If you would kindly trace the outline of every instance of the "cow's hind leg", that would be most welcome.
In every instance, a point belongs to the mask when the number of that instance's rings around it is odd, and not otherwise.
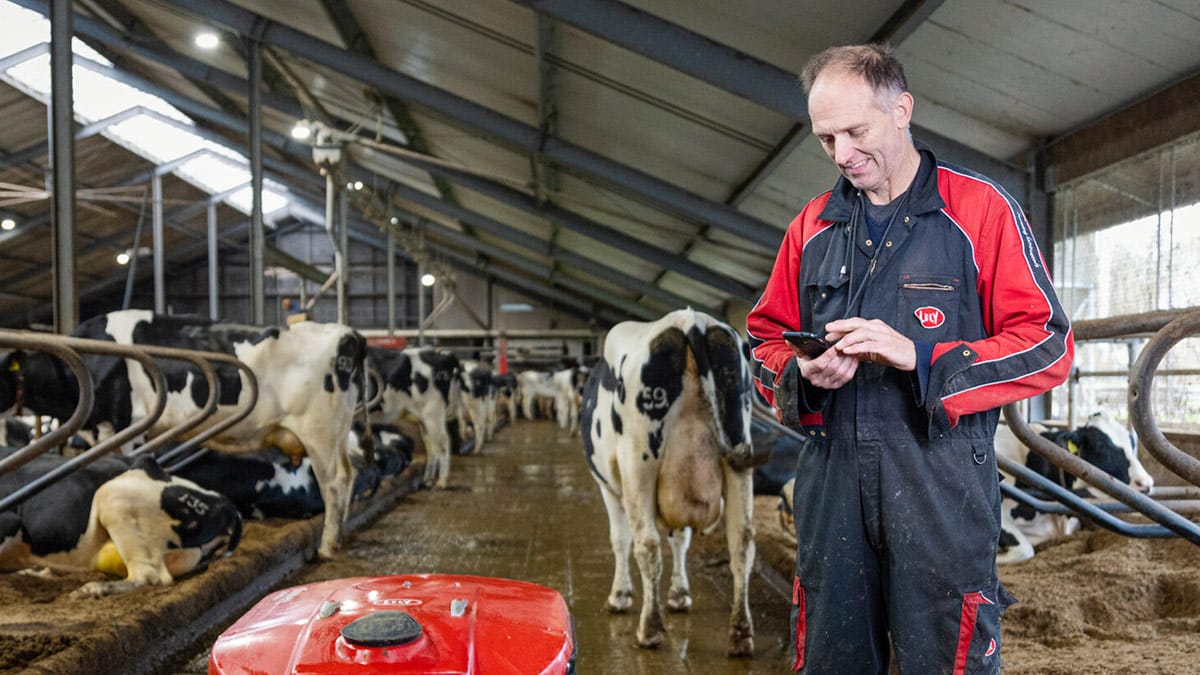
[[[426,487],[447,488],[449,483],[450,461],[449,435],[444,422],[446,412],[443,405],[437,403],[428,405],[421,412],[422,423],[421,428],[426,451],[426,463],[422,484]],[[434,420],[432,424],[427,421]]]
[[[753,628],[749,607],[748,590],[749,580],[755,557],[755,534],[752,516],[753,500],[752,471],[748,470],[734,470],[725,464],[724,471],[726,510],[726,533],[730,556],[730,569],[733,579],[733,594],[731,600],[730,633],[728,656],[751,656],[753,652]]]
[[[671,584],[667,600],[667,606],[670,611],[679,612],[688,612],[692,606],[692,600],[686,568],[686,557],[691,542],[692,532],[690,526],[668,532],[668,539],[672,552],[672,570]]]
[[[662,558],[660,537],[657,527],[656,485],[658,470],[657,462],[641,459],[648,454],[634,447],[627,447],[617,450],[625,457],[638,458],[634,466],[621,466],[625,510],[628,515],[633,537],[633,548],[642,581],[643,598],[637,633],[638,646],[648,648],[657,647],[665,638],[665,625],[659,586],[662,573]]]
[[[633,605],[633,590],[629,564],[631,545],[631,534],[628,519],[620,500],[607,489],[601,486],[601,492],[609,519],[610,540],[614,558],[614,575],[610,592],[607,601],[608,610],[613,613],[626,613]]]
[[[125,592],[145,585],[169,585],[175,580],[167,568],[164,559],[168,542],[173,539],[172,522],[160,506],[161,485],[134,472],[127,472],[103,484],[93,496],[89,526],[83,538],[92,542],[97,552],[93,565],[119,575],[123,566],[126,578],[119,581],[93,581],[79,588],[74,594],[93,597],[102,597]],[[112,543],[111,548],[101,544],[105,538]],[[114,549],[118,557],[111,559]]]

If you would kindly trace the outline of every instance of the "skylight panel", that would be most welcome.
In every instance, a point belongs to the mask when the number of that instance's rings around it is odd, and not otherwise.
[[[288,200],[281,194],[269,189],[264,186],[262,197],[262,208],[264,217],[288,205]],[[232,194],[227,201],[230,205],[244,213],[249,214],[252,208],[252,191],[248,185],[246,188]]]
[[[210,141],[187,129],[195,126],[189,117],[162,99],[92,69],[74,65],[73,70],[74,117],[84,124],[99,122],[139,107],[169,119],[165,120],[152,115],[138,114],[105,126],[101,131],[104,136],[156,164],[160,165],[203,151],[211,154],[200,154],[175,168],[174,173],[211,194],[224,193],[240,185],[248,186],[226,200],[235,208],[249,214],[251,202],[249,162],[247,158],[232,148]],[[50,40],[50,22],[37,13],[0,0],[0,25],[4,26],[5,40],[0,49],[0,59]],[[46,52],[14,65],[0,75],[8,83],[47,104],[51,94],[49,48]],[[288,204],[286,187],[271,182],[271,189],[263,191],[263,213],[277,210]],[[110,67],[112,63],[78,39],[72,40],[75,59],[86,58]]]

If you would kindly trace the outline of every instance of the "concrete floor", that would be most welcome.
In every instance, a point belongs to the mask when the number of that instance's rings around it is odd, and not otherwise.
[[[639,649],[633,641],[637,614],[610,615],[605,608],[613,567],[605,512],[599,489],[587,471],[579,441],[549,422],[520,420],[506,427],[476,455],[452,458],[450,489],[414,492],[368,526],[358,530],[347,540],[340,560],[305,566],[283,584],[287,586],[341,577],[403,573],[454,573],[513,578],[553,587],[564,596],[576,622],[579,673],[710,673],[714,675],[787,672],[788,600],[774,587],[756,574],[751,583],[751,604],[755,630],[755,656],[751,659],[730,659],[725,656],[731,586],[722,531],[694,539],[689,565],[694,604],[689,614],[667,614],[667,641],[656,650]],[[206,654],[196,653],[189,666],[162,672],[203,673]],[[670,551],[664,546],[664,566],[669,565]]]

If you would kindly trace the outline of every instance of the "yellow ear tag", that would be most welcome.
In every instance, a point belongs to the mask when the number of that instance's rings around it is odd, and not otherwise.
[[[1077,455],[1079,454],[1080,450],[1079,446],[1073,441],[1068,441],[1068,449],[1072,454]]]
[[[107,542],[96,555],[96,565],[97,569],[108,574],[123,578],[129,575],[125,564],[121,558],[119,553],[112,542]]]
[[[9,372],[15,372],[20,370],[20,365],[18,361],[14,360],[9,363]]]

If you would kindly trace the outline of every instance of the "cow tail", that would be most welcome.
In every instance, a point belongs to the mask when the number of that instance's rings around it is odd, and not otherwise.
[[[356,331],[352,333],[355,339],[354,344],[354,367],[359,391],[355,407],[356,413],[362,416],[360,420],[363,430],[359,442],[366,467],[373,469],[377,467],[377,461],[374,443],[374,436],[369,419],[370,412],[368,408],[369,399],[368,384],[369,375],[366,361],[367,347],[366,339]]]
[[[714,426],[723,440],[722,451],[726,460],[736,468],[765,461],[765,456],[757,459],[753,454],[752,443],[746,432],[746,417],[749,413],[747,368],[738,336],[724,326],[711,324],[704,328],[694,324],[687,332],[687,341],[695,357],[705,397],[712,413]]]

